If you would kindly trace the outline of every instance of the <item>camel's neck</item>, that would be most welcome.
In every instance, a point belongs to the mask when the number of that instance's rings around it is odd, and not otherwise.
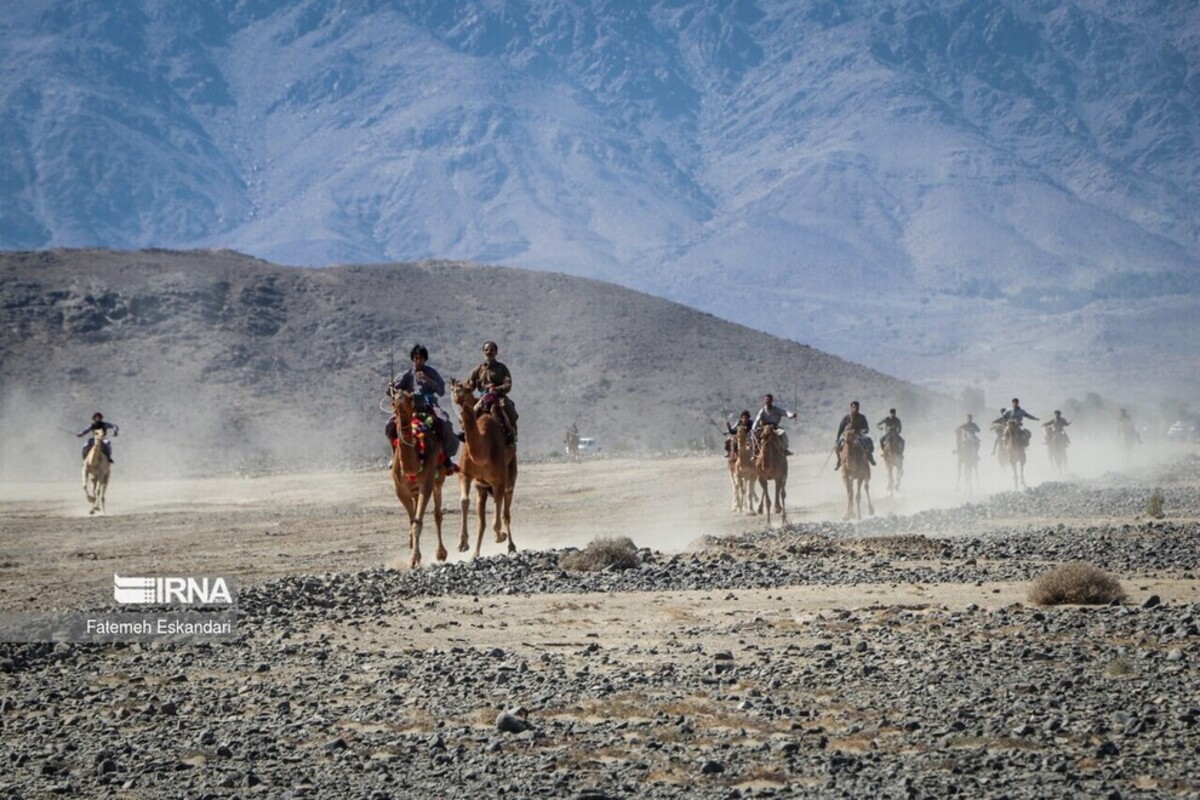
[[[488,426],[495,423],[486,416],[480,417],[475,413],[473,402],[469,399],[460,404],[461,419],[465,438],[472,460],[481,463],[488,460],[492,456],[487,430]]]

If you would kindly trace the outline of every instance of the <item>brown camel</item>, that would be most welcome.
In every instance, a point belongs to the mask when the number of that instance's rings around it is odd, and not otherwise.
[[[1001,463],[1011,467],[1013,476],[1014,492],[1020,487],[1027,488],[1024,476],[1027,443],[1026,432],[1018,420],[1013,419],[1006,422],[1003,429],[1000,451],[1000,457]]]
[[[767,517],[767,526],[771,524],[772,499],[768,487],[768,481],[774,481],[775,487],[773,506],[776,512],[780,514],[782,523],[786,524],[786,485],[788,470],[788,464],[783,444],[773,425],[764,425],[761,430],[758,454],[755,459],[755,472],[761,492],[757,513],[762,513],[765,505]]]
[[[881,452],[887,472],[888,482],[887,490],[890,497],[900,491],[900,486],[904,471],[904,454],[899,443],[899,436],[893,433],[886,436],[882,443]]]
[[[757,474],[754,459],[746,429],[739,428],[735,437],[736,447],[731,450],[728,465],[733,491],[733,511],[740,512],[755,513],[754,507],[758,500],[755,489]],[[747,490],[749,494],[749,506],[746,502]]]
[[[461,473],[460,478],[462,526],[458,551],[465,552],[469,549],[467,522],[472,482],[476,484],[479,527],[474,557],[479,558],[486,522],[487,513],[486,506],[489,494],[493,497],[494,515],[493,529],[497,543],[508,542],[508,552],[516,552],[511,530],[511,504],[518,470],[516,445],[507,443],[503,424],[492,414],[476,415],[474,393],[464,385],[451,379],[451,395],[459,409],[461,426],[465,437],[465,445],[460,458]]]
[[[847,509],[844,519],[862,519],[861,509],[862,493],[866,494],[869,514],[873,516],[875,511],[870,497],[869,486],[871,475],[871,466],[865,448],[859,440],[859,434],[851,428],[847,426],[839,456],[841,465],[840,471],[847,496]]]
[[[961,489],[965,480],[967,494],[970,494],[974,486],[978,484],[978,471],[980,442],[975,436],[965,430],[959,429],[957,433],[957,443],[955,452],[957,456],[957,488]]]
[[[391,394],[399,440],[394,452],[391,470],[397,496],[408,515],[410,526],[411,567],[419,567],[421,561],[420,540],[425,512],[431,497],[434,504],[434,517],[438,542],[437,561],[446,561],[447,553],[442,536],[442,489],[445,478],[442,462],[443,448],[435,427],[434,416],[430,411],[416,408],[413,394],[402,390],[396,390]]]
[[[111,465],[109,459],[103,454],[102,443],[105,431],[96,429],[93,433],[93,442],[83,463],[82,470],[83,489],[90,505],[89,515],[93,515],[98,512],[103,516],[105,512],[106,492],[111,472]]]

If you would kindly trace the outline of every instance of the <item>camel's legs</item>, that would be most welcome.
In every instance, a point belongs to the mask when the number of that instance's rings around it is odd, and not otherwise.
[[[434,516],[437,540],[438,544],[436,556],[439,562],[445,562],[448,554],[443,542],[442,524],[443,520],[442,499],[442,486],[435,484],[433,490],[434,498]]]
[[[504,512],[503,517],[505,533],[508,543],[508,552],[512,553],[517,550],[516,546],[513,540],[511,529],[511,507],[514,487],[511,484],[506,487],[504,498]]]
[[[421,562],[420,543],[424,515],[429,501],[429,494],[428,490],[422,490],[419,494],[416,503],[415,517],[413,521],[413,549],[411,561],[411,566],[414,568],[419,567]]]
[[[487,524],[487,499],[491,488],[481,483],[476,483],[477,499],[477,507],[478,521],[477,540],[473,558],[479,558],[481,551],[482,541]]]
[[[459,482],[460,489],[461,533],[458,548],[458,552],[467,552],[469,549],[468,516],[470,503],[470,491],[473,480],[464,473],[460,473]]]
[[[868,506],[869,515],[874,517],[875,511],[871,498],[869,488],[869,479],[863,481],[861,485],[862,486],[862,490],[866,495]],[[860,512],[859,517],[861,520],[861,500],[860,503]]]
[[[495,485],[492,487],[493,503],[493,529],[496,543],[503,543],[507,538],[503,528],[504,508],[505,497],[507,492],[506,485]]]

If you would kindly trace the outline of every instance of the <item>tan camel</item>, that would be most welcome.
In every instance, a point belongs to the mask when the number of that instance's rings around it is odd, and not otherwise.
[[[866,494],[869,514],[873,516],[875,512],[870,496],[869,487],[871,475],[871,467],[866,450],[860,441],[858,432],[847,426],[844,434],[843,445],[839,455],[841,466],[840,470],[847,497],[847,509],[844,519],[862,519],[861,507],[862,495]]]
[[[111,472],[111,464],[109,460],[103,453],[102,442],[106,431],[96,429],[93,433],[93,442],[83,462],[82,471],[82,478],[83,488],[88,501],[91,505],[89,516],[98,513],[105,515],[106,491]]]
[[[1026,431],[1018,420],[1013,419],[1006,422],[1003,429],[1001,444],[999,449],[1001,464],[1011,467],[1015,492],[1020,487],[1027,488],[1024,476],[1024,470],[1026,462]]]
[[[494,508],[493,532],[497,543],[508,542],[508,552],[516,552],[511,529],[511,504],[518,471],[516,445],[507,443],[502,423],[493,414],[476,415],[474,393],[464,385],[451,379],[451,393],[460,413],[460,420],[465,439],[465,445],[460,458],[460,478],[462,526],[458,550],[465,553],[469,548],[467,522],[472,482],[476,484],[479,527],[474,557],[479,558],[487,517],[487,497],[492,496]]]
[[[739,428],[735,437],[736,447],[730,454],[727,465],[730,473],[733,492],[733,512],[755,513],[755,505],[758,501],[755,489],[757,474],[754,459],[746,429]],[[747,491],[749,495],[749,506],[746,502]]]
[[[411,568],[419,567],[421,562],[420,541],[425,511],[431,498],[434,504],[434,518],[438,543],[437,561],[446,561],[447,553],[442,536],[442,489],[445,478],[442,463],[443,446],[434,426],[434,415],[428,411],[416,411],[413,394],[402,390],[393,390],[392,400],[399,440],[394,452],[391,470],[397,496],[408,515],[410,527]]]
[[[890,497],[899,492],[903,473],[904,454],[898,443],[898,435],[893,433],[885,437],[882,443],[881,452],[887,472],[888,482],[887,490]]]
[[[768,526],[770,526],[772,503],[775,511],[780,514],[782,523],[787,524],[786,507],[786,488],[788,465],[783,443],[773,425],[764,425],[759,435],[759,450],[755,460],[755,472],[761,492],[757,512],[762,514],[765,505]],[[774,481],[775,487],[773,504],[768,485],[768,481]]]
[[[958,429],[956,449],[957,461],[957,488],[961,489],[965,481],[967,494],[972,492],[974,486],[978,486],[978,472],[980,441],[966,430]]]
[[[580,462],[581,458],[579,452],[579,437],[577,432],[573,429],[568,429],[565,438],[565,451],[569,461],[576,463]]]

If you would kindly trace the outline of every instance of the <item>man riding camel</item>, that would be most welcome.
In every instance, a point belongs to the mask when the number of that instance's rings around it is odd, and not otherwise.
[[[112,455],[112,448],[110,439],[106,435],[111,430],[114,437],[119,434],[119,427],[115,424],[104,421],[103,416],[99,411],[93,414],[91,424],[76,435],[78,438],[86,436],[90,437],[83,447],[82,455],[85,460],[94,442],[93,432],[99,430],[104,432],[104,437],[101,442],[102,453],[110,463],[114,463]]]
[[[732,458],[736,452],[737,444],[737,435],[739,431],[745,431],[748,440],[753,450],[752,443],[755,440],[751,437],[752,423],[749,410],[743,410],[740,415],[736,423],[727,423],[725,426],[725,450],[727,458]]]
[[[507,440],[510,445],[515,445],[517,441],[517,429],[516,424],[518,417],[515,407],[508,395],[512,387],[512,376],[506,365],[496,359],[498,347],[495,342],[489,340],[483,344],[484,361],[478,365],[463,385],[470,390],[484,392],[475,407],[475,414],[488,413],[494,408],[499,409],[497,416],[504,427]]]
[[[841,464],[841,449],[844,444],[844,434],[847,429],[857,432],[863,444],[869,463],[874,466],[876,463],[873,457],[873,442],[870,437],[870,425],[865,415],[860,413],[860,405],[857,400],[850,403],[850,412],[842,420],[838,427],[835,451],[837,455],[835,470],[840,470]]]
[[[1061,410],[1055,410],[1053,419],[1043,423],[1046,435],[1047,441],[1050,441],[1052,435],[1061,435],[1063,438],[1063,445],[1067,447],[1070,443],[1069,437],[1064,429],[1072,423],[1062,417]]]
[[[956,428],[956,442],[962,434],[970,436],[978,446],[981,429],[973,420],[973,414],[967,414],[967,421]],[[954,451],[954,454],[958,452],[957,445]]]
[[[884,428],[885,432],[881,439],[881,447],[885,446],[894,439],[896,443],[896,449],[899,454],[903,455],[905,444],[903,437],[901,436],[902,424],[896,413],[896,409],[889,409],[889,415],[878,423],[877,427]]]
[[[1021,426],[1023,426],[1023,420],[1028,419],[1036,421],[1041,421],[1021,407],[1019,398],[1014,397],[1011,402],[1011,408],[1003,411],[998,419],[994,421],[993,426],[1000,425],[999,432],[997,439],[997,444],[1003,431],[1004,424],[1014,420]],[[1028,432],[1022,427],[1021,428],[1024,445],[1028,445]],[[995,453],[995,445],[992,452]]]
[[[437,397],[445,394],[445,383],[437,370],[427,364],[429,353],[426,347],[419,343],[409,352],[412,366],[401,375],[392,385],[393,389],[409,392],[422,401],[433,413],[446,460],[446,474],[452,474],[458,470],[452,459],[457,452],[459,442],[454,433],[450,417],[437,405]],[[386,434],[394,450],[398,441],[398,431],[396,418],[393,414],[385,428]]]
[[[774,427],[784,451],[785,455],[792,455],[788,443],[787,433],[778,426],[785,416],[790,419],[796,419],[796,413],[774,404],[773,394],[764,394],[763,406],[757,414],[751,426],[751,430],[756,440],[761,440],[763,428],[767,425]]]

